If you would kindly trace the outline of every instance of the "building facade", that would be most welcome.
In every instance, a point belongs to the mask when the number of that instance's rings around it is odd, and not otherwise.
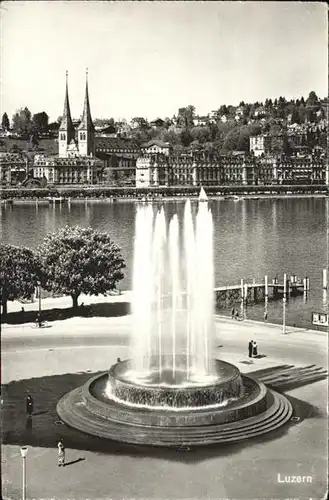
[[[66,184],[70,185],[75,184],[97,184],[102,181],[103,167],[102,163],[96,158],[91,157],[87,158],[79,157],[69,157],[63,158],[56,156],[52,156],[36,155],[33,166],[33,177],[36,179],[46,179],[48,184]]]
[[[271,148],[271,137],[266,134],[260,134],[262,135],[251,136],[249,146],[250,152],[253,152],[256,157],[258,157],[267,153],[270,152]]]
[[[142,148],[143,153],[148,154],[162,154],[168,156],[169,156],[170,152],[170,144],[157,139],[153,139],[155,140],[151,140],[143,145]]]
[[[16,185],[22,183],[27,176],[29,172],[29,163],[27,157],[20,153],[14,153],[0,152],[0,186],[7,186]]]
[[[328,184],[329,176],[327,162],[323,159],[303,159],[297,158],[281,160],[274,158],[264,157],[260,158],[223,156],[219,157],[200,155],[181,156],[179,157],[147,154],[140,157],[136,163],[136,187],[169,186],[195,186],[244,185],[248,186],[286,184]]]

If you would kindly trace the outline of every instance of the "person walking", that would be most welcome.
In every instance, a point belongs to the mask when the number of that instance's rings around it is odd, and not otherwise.
[[[41,314],[38,312],[36,316],[36,323],[40,329],[42,327],[42,323]]]
[[[231,313],[231,318],[234,319],[235,315],[235,308],[232,308]]]
[[[58,466],[65,466],[65,449],[62,438],[58,443],[57,445],[58,449]]]
[[[258,350],[257,343],[256,341],[252,341],[252,353],[253,357],[257,357],[258,355]]]
[[[248,353],[250,359],[252,357],[253,349],[253,341],[251,341],[253,340],[249,341],[248,348]]]
[[[264,311],[264,322],[267,322],[268,316],[268,315],[267,311]]]
[[[34,402],[32,396],[29,394],[26,399],[26,413],[28,417],[31,417],[33,412]]]

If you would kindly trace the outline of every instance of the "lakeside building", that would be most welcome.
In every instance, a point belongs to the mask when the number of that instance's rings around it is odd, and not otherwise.
[[[103,162],[103,167],[102,182],[116,184],[135,184],[136,159],[141,155],[141,150],[137,142],[131,139],[115,137],[101,137],[96,139],[96,144],[95,153],[97,158]]]
[[[256,185],[295,184],[328,184],[329,177],[327,164],[324,159],[298,158],[290,158],[279,160],[275,158],[259,158],[226,156],[194,155],[183,157],[176,157],[172,156],[145,154],[137,159],[136,166],[136,187],[177,186],[189,185],[194,186],[202,185],[206,186],[227,185]]]

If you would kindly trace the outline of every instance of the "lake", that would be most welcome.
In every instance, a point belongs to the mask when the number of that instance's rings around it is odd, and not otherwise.
[[[215,285],[220,286],[238,284],[242,278],[250,282],[254,277],[257,282],[264,281],[264,275],[268,275],[270,282],[276,275],[282,283],[284,271],[289,276],[295,274],[302,278],[306,276],[310,277],[310,293],[306,300],[302,297],[293,298],[287,302],[287,324],[311,328],[311,311],[327,311],[327,299],[322,289],[322,270],[327,267],[327,226],[328,198],[284,198],[273,199],[210,200],[209,205],[213,213],[214,233]],[[20,203],[15,201],[14,206],[1,204],[1,217],[0,232],[2,242],[34,248],[41,243],[45,234],[67,224],[86,226],[109,232],[114,241],[120,246],[127,264],[124,281],[119,285],[122,290],[131,288],[134,230],[137,202],[119,201],[112,203],[100,201],[85,201],[72,200],[70,204],[66,202],[51,204],[43,202]],[[159,208],[163,206],[168,217],[177,212],[182,220],[184,206],[184,202],[180,200],[153,204]],[[269,302],[268,322],[282,323],[282,301]],[[248,307],[247,317],[254,319],[263,319],[263,304]],[[192,207],[194,214],[197,209],[197,201],[192,201]]]

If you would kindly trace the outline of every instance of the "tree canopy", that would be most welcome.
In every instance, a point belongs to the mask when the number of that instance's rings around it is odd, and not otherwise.
[[[49,124],[48,125],[49,118],[46,112],[42,111],[44,112],[37,113],[33,115],[32,124],[32,128],[34,133],[40,134],[48,132]]]
[[[42,276],[42,285],[45,289],[72,296],[73,307],[77,307],[80,293],[97,295],[101,294],[105,295],[110,291],[115,289],[117,284],[124,276],[122,271],[125,267],[125,263],[121,255],[119,247],[111,240],[109,234],[100,232],[89,228],[82,228],[78,226],[67,226],[46,236],[43,243],[37,250],[40,257]]]
[[[36,257],[32,250],[24,247],[20,247],[4,244],[0,244],[0,280],[1,302],[3,309],[3,314],[7,314],[7,300],[15,300],[23,298],[29,298],[33,293],[38,281],[38,262]]]
[[[4,112],[2,116],[2,120],[1,125],[2,125],[2,129],[6,131],[9,130],[10,126],[10,124],[8,116],[6,112]]]
[[[26,107],[18,110],[13,116],[12,121],[12,125],[13,131],[23,136],[27,136],[31,133],[32,127],[31,114],[30,110]]]

